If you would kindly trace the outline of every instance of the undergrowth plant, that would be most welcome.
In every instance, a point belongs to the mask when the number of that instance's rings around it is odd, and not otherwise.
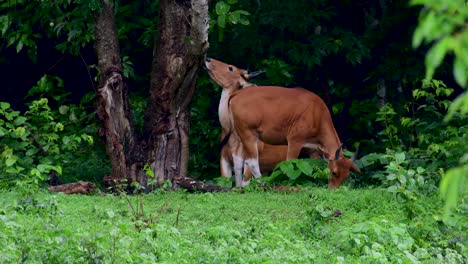
[[[305,159],[295,159],[279,163],[269,177],[263,177],[262,180],[270,184],[278,184],[297,185],[301,184],[304,185],[311,184],[314,182],[327,180],[329,176],[329,170],[323,160],[307,158]]]
[[[397,111],[392,105],[388,104],[380,109],[377,120],[383,125],[383,129],[380,133],[381,138],[387,149],[384,154],[374,153],[370,154],[360,159],[361,166],[365,166],[381,183],[391,191],[401,194],[405,199],[415,200],[418,195],[430,193],[435,191],[445,170],[458,164],[460,156],[468,150],[468,125],[464,116],[456,115],[449,123],[443,122],[445,114],[450,104],[449,98],[453,93],[453,89],[447,87],[443,82],[436,80],[424,80],[420,89],[413,90],[413,100]]]
[[[63,169],[67,164],[76,162],[77,159],[89,158],[89,153],[80,152],[82,148],[86,148],[93,144],[94,138],[88,134],[94,132],[87,127],[78,129],[82,124],[82,119],[87,117],[86,112],[78,106],[65,103],[66,92],[58,93],[63,84],[60,79],[45,75],[27,95],[40,97],[27,104],[28,109],[23,113],[12,109],[10,104],[6,102],[0,102],[0,187],[4,188],[16,185],[38,186],[50,178],[63,177]],[[50,101],[45,94],[50,94]],[[50,106],[55,105],[55,109]]]

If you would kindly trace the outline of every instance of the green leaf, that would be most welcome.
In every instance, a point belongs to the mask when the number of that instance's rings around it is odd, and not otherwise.
[[[468,72],[468,68],[463,62],[461,57],[456,57],[455,60],[453,69],[453,73],[456,81],[461,87],[465,88],[467,85]]]
[[[8,29],[10,25],[10,20],[8,15],[2,15],[4,16],[0,16],[0,22],[1,34],[4,35]]]
[[[17,160],[17,157],[13,155],[9,157],[5,160],[5,164],[8,168],[9,167],[15,164]]]
[[[459,112],[463,114],[464,114],[468,113],[468,92],[465,91],[465,92],[461,94],[456,98],[454,100],[451,104],[449,108],[448,112],[445,118],[444,119],[445,123],[452,119],[455,114],[455,113]]]
[[[294,167],[290,161],[287,161],[283,162],[279,164],[280,168],[283,173],[288,174],[289,172],[294,170]]]
[[[225,3],[226,2],[220,1],[216,4],[215,8],[216,10],[216,14],[221,15],[226,15],[229,11],[230,9],[230,5]]]
[[[237,12],[233,12],[228,15],[228,19],[231,24],[237,24],[239,22],[240,18],[240,14]]]
[[[458,167],[454,168],[447,171],[441,181],[440,186],[440,195],[444,198],[445,202],[444,211],[444,218],[447,218],[451,209],[456,207],[458,197],[462,190],[466,191],[468,186],[466,186],[466,180],[468,173],[468,165]]]
[[[66,105],[63,105],[59,107],[59,113],[63,115],[67,113],[69,111],[70,107]]]
[[[312,172],[313,168],[312,167],[308,162],[309,161],[303,160],[298,160],[298,162],[296,164],[300,171],[304,174],[310,176]]]
[[[16,118],[13,123],[14,123],[15,126],[19,126],[25,123],[27,119],[26,117],[20,116]]]
[[[22,41],[18,41],[16,48],[17,53],[18,53],[22,50],[23,46],[23,42]]]
[[[291,170],[286,173],[289,179],[291,180],[295,180],[301,175],[301,171],[300,170],[296,170],[295,169]]]
[[[30,148],[32,149],[28,149],[25,154],[27,155],[25,156],[32,156],[34,155],[39,151],[35,148]]]
[[[436,43],[428,52],[426,55],[425,59],[426,67],[426,79],[432,79],[435,70],[441,63],[449,47],[450,41],[451,43],[451,39],[450,37],[446,37]]]
[[[241,16],[239,21],[240,23],[241,24],[246,26],[250,24],[250,21],[247,19],[242,17]]]
[[[399,152],[401,153],[396,153],[395,156],[395,161],[399,164],[403,163],[405,159],[405,153],[403,152]]]
[[[7,102],[0,102],[0,107],[2,110],[6,110],[6,109],[10,108],[10,104]]]
[[[85,94],[80,100],[80,105],[82,105],[88,103],[95,98],[95,92],[89,92]]]

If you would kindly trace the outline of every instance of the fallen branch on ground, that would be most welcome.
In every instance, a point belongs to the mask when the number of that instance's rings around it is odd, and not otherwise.
[[[67,194],[89,194],[94,191],[96,190],[96,188],[94,184],[90,182],[79,181],[77,182],[48,187],[48,190],[54,192],[61,192]]]

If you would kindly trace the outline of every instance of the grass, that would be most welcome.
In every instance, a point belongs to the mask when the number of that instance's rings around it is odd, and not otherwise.
[[[212,263],[424,263],[454,263],[466,261],[466,212],[461,212],[453,225],[445,225],[436,219],[441,203],[436,197],[421,198],[411,211],[416,217],[409,218],[408,205],[397,200],[395,196],[383,189],[347,189],[331,190],[318,188],[296,192],[259,191],[222,193],[192,194],[181,192],[164,192],[128,197],[109,195],[81,196],[45,193],[41,192],[27,199],[18,192],[8,192],[0,194],[0,263]],[[431,205],[418,212],[421,204]],[[139,212],[138,220],[130,205]]]

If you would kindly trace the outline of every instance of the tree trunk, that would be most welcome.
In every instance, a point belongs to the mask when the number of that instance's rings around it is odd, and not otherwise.
[[[134,180],[130,177],[136,173],[130,169],[138,169],[134,165],[138,160],[135,152],[136,148],[136,138],[134,132],[134,124],[131,115],[127,93],[127,88],[122,73],[122,68],[113,10],[112,1],[101,0],[102,10],[95,18],[95,49],[98,60],[98,66],[100,70],[99,83],[97,91],[97,112],[102,122],[102,127],[99,134],[105,138],[106,151],[110,157],[112,168],[112,177],[116,182],[121,183],[123,179]]]
[[[117,187],[125,178],[130,182],[138,181],[143,187],[148,187],[148,177],[143,169],[145,164],[149,164],[158,183],[172,179],[176,176],[186,176],[188,163],[189,106],[194,90],[198,74],[208,47],[208,0],[161,0],[160,5],[159,29],[154,48],[154,57],[147,111],[144,122],[144,136],[140,138],[136,136],[128,99],[126,83],[123,78],[112,1],[101,0],[102,10],[96,17],[95,23],[96,51],[100,73],[100,80],[97,93],[98,107],[98,114],[104,124],[99,134],[105,137],[106,149],[112,163],[112,175],[105,177],[107,185]]]
[[[190,113],[189,105],[195,88],[197,77],[208,47],[208,0],[160,0],[160,14],[158,28],[158,35],[155,40],[153,65],[148,105],[144,121],[144,128],[145,138],[148,145],[148,161],[158,182],[171,180],[176,176],[186,176],[189,156],[188,150],[189,118]]]

